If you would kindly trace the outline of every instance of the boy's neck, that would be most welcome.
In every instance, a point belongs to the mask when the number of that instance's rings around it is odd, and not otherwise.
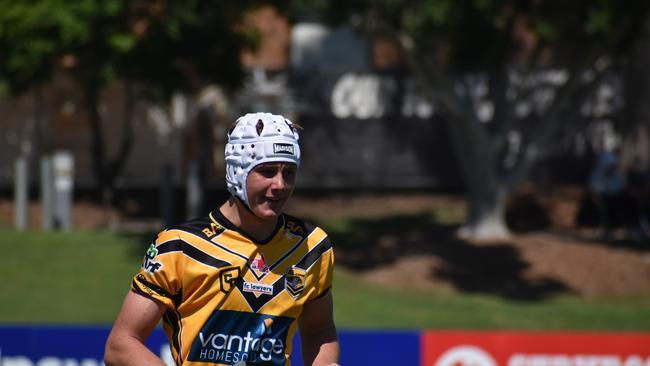
[[[262,241],[268,238],[273,232],[277,226],[278,218],[270,219],[262,219],[253,214],[252,211],[246,208],[241,201],[231,196],[219,209],[222,214],[233,224],[257,241]]]

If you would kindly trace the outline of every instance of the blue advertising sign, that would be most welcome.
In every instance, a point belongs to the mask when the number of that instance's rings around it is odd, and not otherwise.
[[[51,366],[61,365],[72,366],[80,365],[87,366],[97,366],[102,365],[104,343],[108,335],[109,328],[105,327],[29,326],[2,326],[0,330],[0,365],[26,366],[37,365],[42,366],[46,365]]]
[[[421,344],[420,339],[420,332],[408,331],[394,331],[390,332],[384,331],[346,331],[340,333],[340,339],[342,351],[341,356],[341,365],[420,365]]]
[[[45,326],[31,325],[29,326],[0,326],[0,366],[103,366],[104,345],[110,330],[109,326]],[[398,332],[348,331],[344,330],[339,333],[341,345],[341,365],[420,365],[420,332]],[[162,329],[157,328],[146,342],[148,348],[158,355],[169,365],[174,365],[166,337]],[[299,337],[295,336],[292,357],[292,365],[302,366]]]

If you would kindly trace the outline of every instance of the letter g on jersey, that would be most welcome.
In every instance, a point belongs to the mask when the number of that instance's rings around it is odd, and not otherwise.
[[[241,275],[241,271],[240,267],[234,266],[229,267],[225,267],[221,269],[219,277],[220,279],[220,287],[223,292],[230,292],[237,284],[237,282]]]

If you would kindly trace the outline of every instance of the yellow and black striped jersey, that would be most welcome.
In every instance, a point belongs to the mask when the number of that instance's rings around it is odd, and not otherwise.
[[[322,229],[288,215],[282,215],[273,234],[264,242],[255,242],[226,219],[218,209],[205,216],[161,232],[146,252],[141,270],[135,275],[132,285],[133,291],[162,303],[168,308],[163,318],[163,326],[169,340],[176,365],[232,365],[244,363],[248,365],[289,365],[293,338],[296,331],[303,304],[326,294],[331,285],[334,256],[328,236]]]

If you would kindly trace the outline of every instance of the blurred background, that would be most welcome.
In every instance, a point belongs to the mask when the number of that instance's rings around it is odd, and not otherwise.
[[[279,113],[301,125],[302,162],[295,195],[286,211],[322,225],[332,236],[336,253],[335,316],[344,338],[360,342],[343,350],[346,364],[529,364],[533,358],[513,358],[509,352],[610,353],[629,361],[650,363],[650,123],[650,4],[641,1],[587,0],[560,3],[546,0],[501,1],[287,0],[283,1],[37,0],[26,2],[0,0],[0,249],[0,276],[6,279],[0,302],[0,365],[54,355],[39,342],[35,350],[16,346],[18,335],[47,338],[62,326],[98,326],[97,344],[101,344],[148,244],[163,227],[207,212],[226,198],[223,152],[227,131],[238,116],[255,110]],[[376,360],[350,351],[382,342],[406,347]],[[445,353],[448,337],[479,347],[488,353]],[[531,335],[505,332],[559,332],[529,346],[515,341]],[[87,357],[101,358],[100,347],[89,344]],[[577,331],[596,337],[561,341]],[[601,348],[625,343],[639,348]]]

